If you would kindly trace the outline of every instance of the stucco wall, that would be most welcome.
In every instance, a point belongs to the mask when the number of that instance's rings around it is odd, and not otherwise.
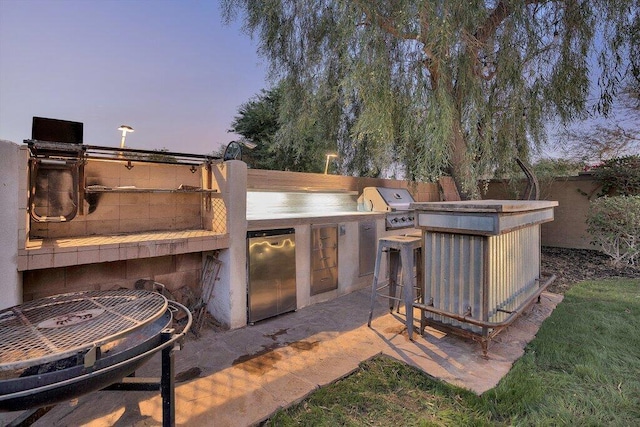
[[[246,325],[246,309],[247,305],[246,284],[246,234],[247,230],[246,207],[247,170],[245,162],[235,160],[225,162],[213,169],[214,176],[226,206],[227,224],[230,237],[229,242],[229,247],[220,251],[219,259],[222,263],[220,274],[220,280],[215,284],[214,297],[209,304],[208,309],[219,322],[233,329]]]
[[[593,179],[591,175],[585,174],[577,177],[557,178],[553,181],[541,183],[541,196],[546,200],[558,200],[559,206],[554,209],[554,221],[542,225],[541,229],[542,245],[556,247],[583,249],[597,249],[591,243],[591,237],[587,231],[586,218],[590,202],[597,194],[600,186],[598,182]],[[514,199],[506,181],[490,181],[487,193],[482,197],[486,199]]]
[[[22,298],[22,286],[21,275],[17,269],[18,243],[19,230],[24,230],[24,224],[20,227],[20,219],[24,214],[26,206],[19,208],[19,190],[26,190],[26,185],[20,186],[20,179],[21,173],[19,169],[20,165],[27,166],[25,162],[20,162],[21,152],[18,145],[9,141],[0,140],[0,218],[0,241],[2,245],[0,252],[0,310],[20,303]]]
[[[313,190],[354,191],[361,195],[363,188],[372,186],[392,188],[408,188],[414,199],[418,202],[436,201],[440,200],[438,185],[434,183],[412,183],[405,181],[386,179],[353,177],[337,175],[276,171],[249,169],[247,173],[247,190],[278,190],[283,191],[305,189]]]

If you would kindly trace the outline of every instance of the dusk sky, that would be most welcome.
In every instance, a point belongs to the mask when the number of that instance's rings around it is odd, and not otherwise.
[[[175,0],[0,0],[0,138],[18,143],[30,138],[32,117],[36,116],[84,122],[84,144],[111,146],[119,146],[121,134],[117,129],[122,124],[133,126],[135,132],[127,135],[127,146],[131,148],[156,149],[202,154],[210,153],[238,136],[227,131],[240,105],[270,85],[266,79],[267,63],[256,54],[256,43],[241,31],[239,21],[226,26],[220,18],[219,1]]]

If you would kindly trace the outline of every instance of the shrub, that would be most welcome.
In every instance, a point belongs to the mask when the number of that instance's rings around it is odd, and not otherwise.
[[[594,169],[594,178],[602,183],[602,194],[612,196],[618,195],[625,196],[640,195],[640,155],[628,156],[610,159],[605,161]]]
[[[559,177],[563,177],[576,176],[585,169],[586,166],[584,161],[578,161],[569,159],[557,158],[541,158],[533,166],[534,172],[539,180],[543,178],[552,179]]]
[[[612,257],[612,264],[616,267],[629,264],[636,265],[640,260],[640,196],[617,196],[613,197],[602,197],[591,202],[587,218],[588,231],[592,236],[595,244],[601,246],[603,252]]]

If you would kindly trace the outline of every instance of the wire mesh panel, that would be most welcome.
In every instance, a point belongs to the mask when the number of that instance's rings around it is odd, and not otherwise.
[[[213,231],[217,232],[222,234],[227,233],[227,216],[226,214],[227,212],[224,200],[220,198],[212,199],[213,216],[212,223],[212,227]]]

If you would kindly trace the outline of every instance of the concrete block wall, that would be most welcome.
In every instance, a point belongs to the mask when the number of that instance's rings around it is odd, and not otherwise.
[[[575,177],[558,178],[544,185],[542,195],[545,199],[558,201],[559,206],[554,209],[554,221],[541,225],[541,237],[543,246],[582,249],[598,249],[591,243],[592,239],[587,230],[586,219],[590,202],[597,195],[600,185],[591,175],[586,174]],[[483,195],[483,199],[513,199],[513,195],[509,190],[507,182],[502,180],[494,180],[489,183],[487,194]]]
[[[134,289],[135,281],[142,279],[149,279],[163,284],[171,292],[175,292],[184,286],[188,286],[195,294],[199,286],[202,264],[202,253],[189,253],[178,255],[100,263],[34,270],[24,272],[23,283],[24,301],[31,300],[57,294],[87,290],[107,290],[123,288]]]

